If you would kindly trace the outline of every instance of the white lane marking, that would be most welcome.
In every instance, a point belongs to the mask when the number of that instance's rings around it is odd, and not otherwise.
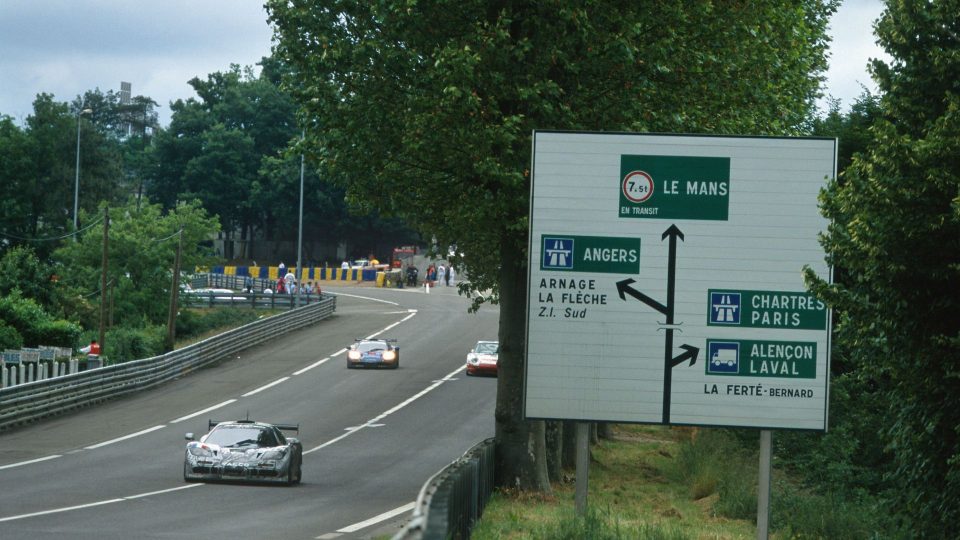
[[[228,405],[237,401],[236,399],[230,399],[223,402],[212,406],[202,410],[196,412],[186,416],[181,417],[170,422],[170,424],[175,424],[183,421],[188,420],[201,415]]]
[[[448,381],[463,369],[459,367],[443,378],[435,382],[423,390],[385,412],[359,426],[348,428],[347,432],[339,436],[309,450],[303,451],[304,455],[317,451],[333,444],[359,431],[365,427],[371,427],[379,423],[379,421],[396,412]]]
[[[368,336],[363,339],[369,340],[381,334],[382,334],[415,316],[418,313],[413,309],[408,316],[403,319],[392,324]]]
[[[133,500],[150,496],[159,495],[182,490],[198,487],[206,484],[202,483],[195,483],[168,489],[129,496],[123,497],[123,499],[128,500]]]
[[[11,464],[0,466],[0,470],[8,469],[17,467],[36,463],[58,458],[62,457],[62,455],[53,455],[45,457]]]
[[[415,506],[416,502],[411,502],[407,504],[389,511],[385,512],[367,520],[346,527],[336,530],[340,533],[351,533],[394,517],[398,515],[412,511]]]
[[[328,356],[318,361],[311,365],[304,368],[293,373],[294,376],[299,375],[306,372],[327,362],[331,357]]]
[[[335,357],[346,352],[349,349],[345,348],[343,348],[339,350],[331,355],[331,357]]]
[[[337,296],[343,296],[356,298],[379,302],[397,306],[400,305],[396,302],[395,302],[374,298],[363,296],[344,293],[331,293],[332,295]]]
[[[166,425],[159,425],[141,431],[106,441],[93,445],[85,447],[84,450],[92,450],[118,442],[126,440],[164,428]]]
[[[341,536],[343,536],[339,533],[326,533],[324,534],[316,537],[316,540],[332,540]]]
[[[81,505],[61,508],[13,516],[2,518],[0,518],[0,522],[12,521],[16,520],[45,515],[70,511],[75,510],[116,503],[126,500],[122,498],[117,498]]]
[[[248,397],[256,394],[262,391],[284,382],[291,378],[287,376],[274,381],[242,395],[241,397]]]
[[[59,513],[88,508],[121,502],[129,500],[133,500],[150,496],[168,493],[201,486],[206,485],[202,483],[197,483],[173,488],[118,498],[94,502],[81,505],[60,508],[43,511],[0,518],[0,522],[5,522],[52,514]]]

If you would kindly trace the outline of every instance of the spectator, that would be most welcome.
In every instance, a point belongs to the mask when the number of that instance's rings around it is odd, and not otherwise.
[[[295,276],[293,272],[288,272],[283,276],[285,285],[289,294],[294,294],[297,286],[297,281]]]
[[[455,272],[454,268],[451,264],[447,270],[446,281],[446,285],[448,286],[452,284],[455,284]]]
[[[276,291],[278,294],[282,294],[286,293],[286,289],[283,277],[279,277],[277,281],[277,286]]]
[[[350,263],[348,260],[344,260],[341,265],[341,269],[348,270],[350,269]]]
[[[285,264],[281,261],[279,264],[278,269],[278,277],[282,277],[286,272],[286,268]]]
[[[438,284],[446,282],[446,271],[445,266],[441,263],[437,269],[437,278]]]
[[[248,276],[245,277],[244,282],[244,291],[247,293],[252,293],[254,284],[252,277],[248,275]]]

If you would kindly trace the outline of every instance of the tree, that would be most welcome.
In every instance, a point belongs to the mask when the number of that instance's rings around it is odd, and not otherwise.
[[[209,250],[203,246],[220,229],[216,219],[209,216],[196,200],[184,202],[165,214],[159,204],[141,204],[138,213],[135,199],[130,199],[125,206],[110,209],[108,287],[113,290],[115,317],[130,327],[164,323],[167,318],[174,257],[176,251],[178,230],[183,227],[183,241],[182,268],[189,269],[211,263]],[[55,252],[54,257],[64,269],[61,279],[90,297],[104,298],[100,287],[103,222],[92,227],[82,235],[79,242],[66,244]],[[99,319],[82,321],[87,328],[97,327]]]
[[[496,407],[497,479],[500,484],[527,489],[550,489],[543,460],[543,422],[526,422],[522,415],[530,134],[533,129],[608,130],[717,133],[781,134],[797,132],[812,108],[825,62],[825,25],[835,3],[810,0],[789,6],[771,1],[716,5],[712,2],[666,3],[441,0],[428,3],[337,1],[319,7],[310,3],[273,0],[266,4],[278,38],[277,53],[291,67],[287,85],[304,112],[308,131],[307,151],[322,167],[322,175],[346,186],[349,198],[381,212],[404,217],[427,237],[435,236],[441,246],[456,243],[464,255],[453,257],[471,276],[464,290],[492,289],[500,304],[500,373]]]
[[[871,130],[872,140],[868,147],[823,195],[824,214],[833,221],[823,242],[833,264],[843,269],[845,277],[832,287],[810,275],[820,294],[836,305],[841,316],[837,326],[838,338],[862,379],[869,381],[886,398],[888,420],[883,439],[894,463],[885,476],[894,484],[889,505],[918,537],[960,537],[960,404],[956,391],[960,349],[960,101],[955,81],[960,80],[960,43],[955,19],[960,7],[957,2],[890,2],[876,25],[878,41],[894,60],[889,64],[874,60],[871,71],[881,90],[880,119]]]

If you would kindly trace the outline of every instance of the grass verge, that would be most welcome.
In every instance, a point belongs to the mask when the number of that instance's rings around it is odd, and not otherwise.
[[[602,440],[591,448],[588,511],[584,517],[574,514],[574,473],[566,471],[563,481],[553,483],[553,494],[533,494],[502,490],[495,493],[471,535],[474,540],[511,539],[589,539],[608,540],[631,539],[681,540],[688,539],[743,539],[756,537],[757,487],[758,465],[757,448],[747,448],[727,431],[719,429],[699,429],[693,438],[690,430],[657,426],[615,425],[613,440]],[[775,468],[771,538],[785,539],[820,538],[841,539],[890,537],[877,532],[879,517],[868,501],[834,495],[822,495],[803,489]]]

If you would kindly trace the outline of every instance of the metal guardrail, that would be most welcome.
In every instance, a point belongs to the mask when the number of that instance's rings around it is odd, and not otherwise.
[[[186,307],[241,307],[259,309],[294,309],[297,305],[297,296],[283,293],[277,294],[230,292],[218,292],[207,291],[203,292],[185,292],[179,296],[182,305]],[[316,303],[322,299],[322,295],[312,294],[305,294],[300,297],[300,305],[306,305]]]
[[[61,377],[32,382],[0,389],[0,431],[36,420],[152,387],[176,378],[247,348],[270,340],[281,334],[310,325],[328,317],[335,311],[336,297],[324,296],[321,301],[245,325],[180,349],[158,356],[80,372]]]
[[[494,438],[481,441],[459,458],[430,478],[421,489],[410,521],[403,530],[396,534],[392,540],[464,540],[469,538],[471,532],[492,494],[494,485],[495,449]]]

